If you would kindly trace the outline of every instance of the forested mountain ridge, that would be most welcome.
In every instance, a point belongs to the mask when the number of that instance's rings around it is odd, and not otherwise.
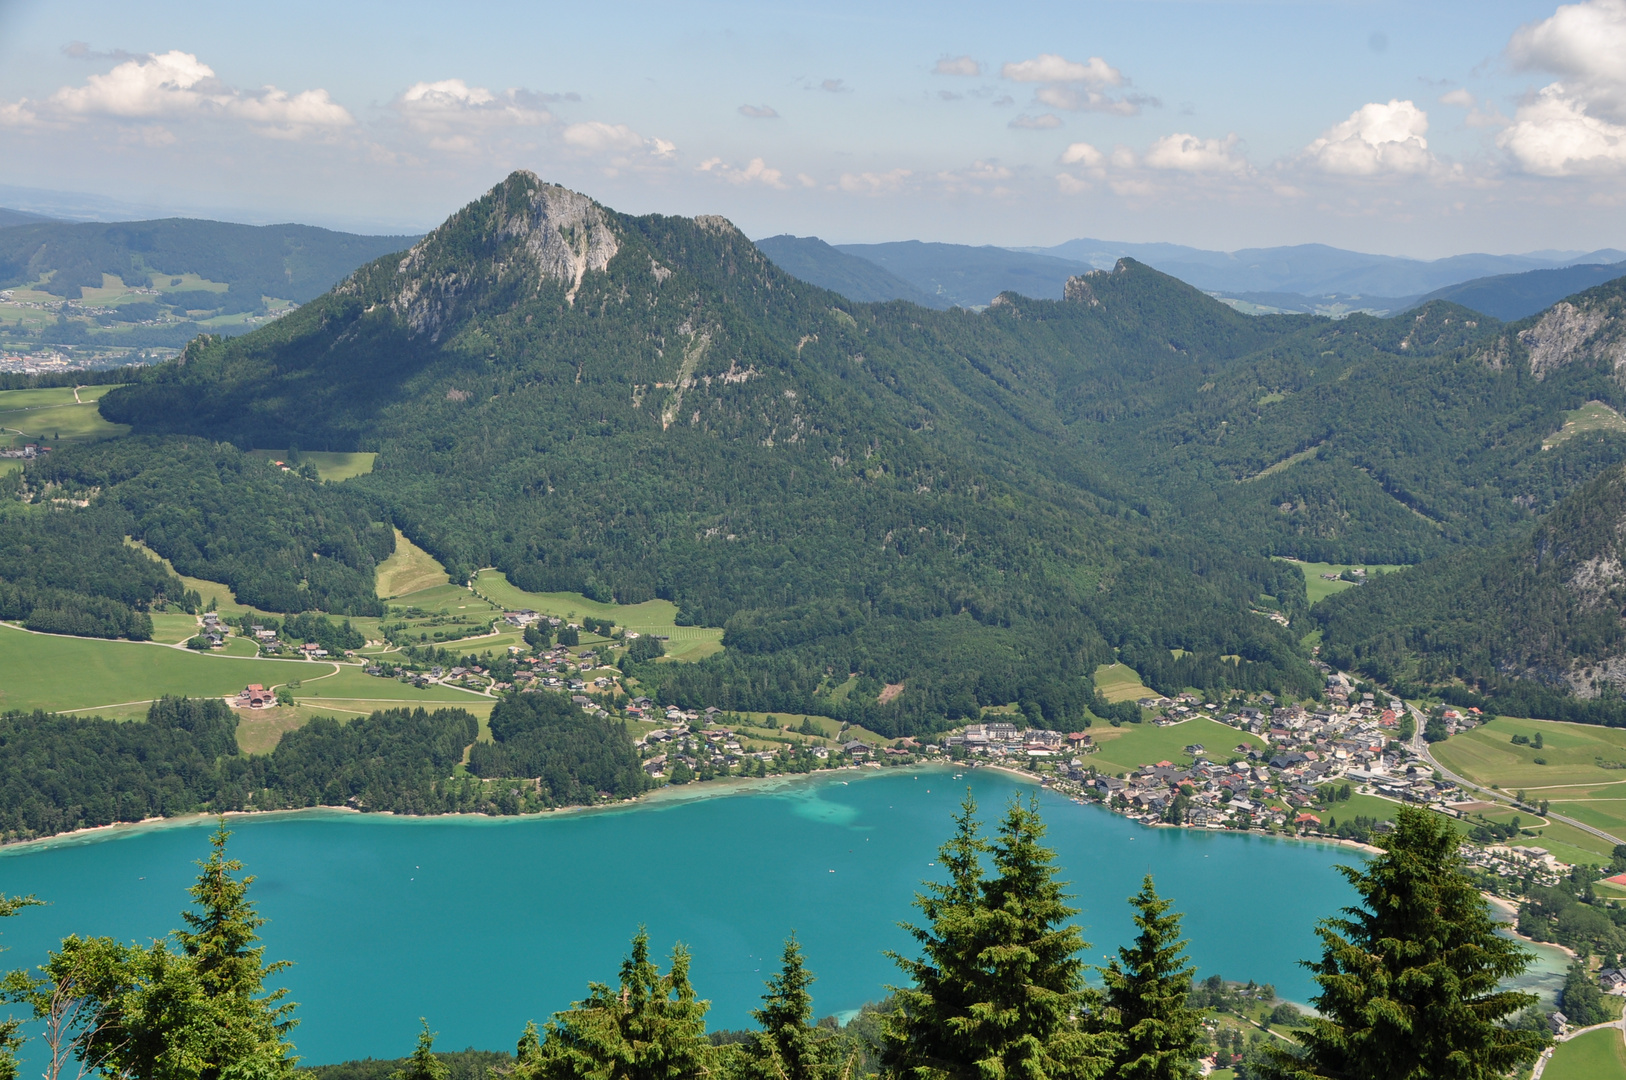
[[[1620,399],[1612,369],[1595,361],[1534,365],[1512,351],[1536,322],[1509,327],[1445,302],[1396,318],[1248,317],[1132,259],[1069,281],[1063,301],[1002,294],[983,312],[855,303],[787,276],[723,218],[630,217],[519,172],[455,215],[406,254],[380,258],[290,316],[240,339],[195,341],[180,359],[101,399],[103,415],[141,430],[267,446],[377,450],[375,471],[344,486],[460,574],[494,565],[524,588],[628,601],[673,598],[687,621],[727,626],[726,653],[697,665],[651,665],[647,676],[679,700],[728,708],[818,712],[849,671],[908,688],[896,700],[842,705],[874,729],[905,734],[1014,699],[1061,725],[1095,706],[1086,676],[1097,663],[1122,657],[1156,686],[1315,686],[1297,639],[1307,607],[1299,573],[1269,555],[1404,562],[1524,536],[1538,515],[1603,468],[1626,459],[1626,438],[1604,430],[1540,449],[1583,401]],[[1270,611],[1301,621],[1290,631],[1264,617]]]
[[[1617,704],[1626,684],[1626,470],[1616,466],[1561,502],[1528,539],[1490,549],[1458,552],[1336,596],[1315,609],[1325,631],[1324,655],[1386,679],[1436,686],[1460,682],[1499,696],[1546,691],[1586,700],[1608,695]]]

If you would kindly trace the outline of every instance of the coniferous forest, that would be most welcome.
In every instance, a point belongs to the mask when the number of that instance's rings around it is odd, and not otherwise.
[[[238,339],[197,337],[176,361],[125,374],[99,407],[134,436],[55,452],[4,479],[6,545],[22,551],[34,534],[88,539],[54,546],[73,574],[0,556],[0,602],[12,616],[81,633],[140,637],[153,604],[186,601],[177,582],[105,575],[118,532],[270,612],[378,613],[372,575],[399,529],[461,579],[488,565],[529,591],[577,591],[596,601],[673,600],[683,623],[727,628],[726,651],[699,663],[649,668],[666,698],[754,710],[818,711],[893,736],[924,733],[1013,700],[1057,728],[1109,715],[1089,684],[1095,666],[1122,658],[1160,692],[1225,688],[1315,695],[1319,685],[1303,635],[1322,623],[1329,654],[1429,686],[1522,695],[1545,715],[1591,715],[1588,659],[1613,646],[1587,627],[1581,602],[1500,586],[1482,561],[1515,557],[1541,528],[1562,529],[1586,491],[1626,460],[1626,435],[1606,424],[1555,437],[1583,403],[1626,406],[1606,350],[1625,288],[1612,282],[1571,298],[1601,319],[1598,341],[1548,358],[1530,319],[1511,326],[1439,300],[1397,319],[1248,316],[1132,260],[1076,280],[1061,302],[1005,295],[983,312],[853,302],[785,275],[724,219],[625,215],[517,172],[405,253],[380,258],[290,315]],[[1436,621],[1474,622],[1429,598],[1461,595],[1526,621],[1563,623],[1546,656],[1502,657]],[[1421,565],[1363,600],[1347,595],[1311,616],[1301,572],[1283,558]],[[277,469],[243,452],[265,446],[376,452],[373,472],[337,484]],[[830,696],[837,671],[907,688],[889,702]],[[1453,585],[1464,574],[1493,583],[1479,594]]]
[[[640,927],[613,978],[590,984],[580,999],[518,1032],[514,1050],[437,1054],[428,1018],[411,1056],[398,1063],[358,1062],[308,1069],[319,1080],[475,1080],[509,1075],[531,1080],[837,1080],[1023,1076],[1043,1080],[1175,1080],[1192,1074],[1198,1057],[1220,1056],[1247,1080],[1391,1080],[1395,1077],[1490,1079],[1531,1063],[1551,1041],[1545,1031],[1509,1022],[1536,998],[1496,987],[1531,962],[1522,946],[1497,934],[1486,903],[1464,870],[1450,823],[1419,809],[1403,808],[1380,853],[1362,868],[1345,868],[1358,904],[1320,922],[1321,956],[1305,960],[1314,972],[1316,1016],[1305,1019],[1289,1006],[1262,1015],[1254,1039],[1219,1046],[1201,1025],[1202,1008],[1238,1008],[1243,997],[1216,977],[1194,985],[1179,913],[1148,876],[1130,902],[1137,932],[1104,966],[1091,968],[1034,801],[1012,800],[988,835],[968,795],[938,856],[943,877],[915,896],[914,952],[895,955],[900,984],[846,1024],[814,1018],[814,965],[791,932],[748,1031],[707,1031],[708,1004],[690,978],[691,954],[678,942],[664,962]],[[262,925],[222,822],[177,930],[146,945],[71,935],[36,969],[11,971],[1,985],[12,1015],[0,1028],[0,1076],[16,1077],[20,1049],[55,1078],[66,1068],[137,1080],[294,1077],[298,1008],[274,982],[290,961],[258,938]],[[28,918],[28,908],[49,898],[0,898],[0,916]],[[25,1044],[21,1022],[36,1021]]]

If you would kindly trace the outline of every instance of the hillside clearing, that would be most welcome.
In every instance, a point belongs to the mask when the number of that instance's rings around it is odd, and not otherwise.
[[[1626,433],[1626,418],[1613,408],[1602,401],[1593,400],[1586,402],[1577,409],[1564,413],[1565,419],[1562,428],[1542,442],[1542,450],[1549,450],[1578,435],[1593,432]]]
[[[399,529],[395,529],[395,551],[376,569],[376,593],[382,599],[392,599],[450,583],[450,578],[442,565],[430,554],[411,542]]]
[[[479,572],[475,579],[475,592],[506,610],[531,609],[541,614],[576,622],[585,617],[610,620],[627,631],[666,637],[666,655],[674,660],[693,661],[722,651],[722,628],[683,626],[676,625],[677,606],[670,601],[656,599],[632,606],[594,601],[578,593],[531,593],[514,586],[501,571],[487,569]]]
[[[1139,675],[1134,669],[1121,663],[1099,666],[1093,674],[1097,692],[1110,703],[1137,700],[1143,697],[1157,697],[1157,693],[1143,684]]]

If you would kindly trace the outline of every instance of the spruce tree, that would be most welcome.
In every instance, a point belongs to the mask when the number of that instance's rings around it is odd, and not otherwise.
[[[1193,970],[1183,952],[1186,941],[1180,938],[1181,914],[1170,912],[1172,900],[1158,898],[1151,875],[1145,876],[1140,892],[1129,899],[1136,912],[1133,920],[1140,931],[1131,947],[1119,947],[1119,957],[1100,970],[1107,988],[1105,1000],[1120,1040],[1115,1050],[1113,1075],[1118,1080],[1171,1080],[1188,1075],[1200,1032],[1198,1012],[1187,1004]]]
[[[588,997],[548,1021],[544,1039],[530,1069],[514,1073],[525,1080],[687,1080],[710,1073],[714,1055],[705,1033],[705,1016],[710,1003],[697,999],[688,978],[689,954],[681,944],[674,947],[670,970],[663,975],[649,957],[647,933],[641,928],[633,940],[632,954],[623,961],[618,989],[597,983],[590,984]]]
[[[825,1080],[831,1071],[825,1055],[825,1042],[813,1025],[812,997],[808,990],[814,978],[805,968],[799,944],[793,934],[785,943],[780,972],[767,981],[768,993],[763,996],[763,1007],[751,1013],[762,1029],[752,1039],[749,1052],[752,1074],[765,1080]]]
[[[448,1066],[434,1055],[433,1046],[436,1033],[430,1031],[426,1018],[420,1018],[422,1026],[414,1052],[404,1068],[391,1074],[391,1080],[446,1080],[449,1073]]]
[[[1549,1040],[1544,1032],[1509,1029],[1499,1022],[1537,1000],[1533,995],[1496,988],[1530,964],[1530,954],[1513,941],[1497,936],[1487,905],[1462,867],[1457,833],[1445,819],[1416,807],[1399,808],[1394,833],[1374,840],[1384,851],[1363,869],[1340,867],[1359,895],[1360,904],[1318,924],[1323,956],[1307,964],[1320,990],[1311,1000],[1319,1012],[1298,1035],[1304,1051],[1292,1054],[1275,1044],[1267,1048],[1266,1074],[1297,1080],[1492,1080],[1533,1061]]]
[[[1066,923],[1077,911],[1066,904],[1062,883],[1055,880],[1054,852],[1040,844],[1045,831],[1035,805],[1013,801],[991,845],[979,837],[973,801],[968,797],[955,821],[957,833],[941,850],[950,881],[932,885],[915,901],[931,922],[928,927],[908,927],[927,953],[920,961],[894,957],[915,985],[898,990],[900,1008],[887,1022],[882,1068],[888,1076],[918,1080],[1085,1080],[1100,1075],[1108,1063],[1109,1037],[1084,1029],[1083,1018],[1098,1011],[1098,1002],[1085,986],[1079,951],[1086,947],[1077,928]],[[996,874],[983,880],[979,855],[989,853]]]

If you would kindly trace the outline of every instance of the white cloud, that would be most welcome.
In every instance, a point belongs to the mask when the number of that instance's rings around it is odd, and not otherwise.
[[[1387,103],[1370,103],[1353,112],[1348,119],[1330,128],[1306,148],[1303,156],[1315,167],[1327,173],[1357,176],[1425,173],[1434,170],[1437,164],[1424,137],[1428,128],[1427,114],[1410,100],[1393,99]]]
[[[746,104],[737,108],[740,114],[749,118],[762,119],[777,119],[779,115],[776,110],[766,104],[758,106]]]
[[[843,173],[838,182],[838,186],[844,191],[863,194],[878,194],[900,190],[908,179],[913,175],[911,170],[899,168],[883,173],[868,172],[860,173]]]
[[[821,82],[819,89],[827,92],[838,93],[852,93],[852,88],[846,86],[843,79],[835,78],[837,79],[826,79]]]
[[[968,194],[982,196],[1002,197],[1012,194],[1012,188],[1006,183],[1015,178],[1015,172],[996,161],[976,160],[969,167],[957,170],[938,172],[935,177],[942,191],[949,194]]]
[[[1463,88],[1457,88],[1446,93],[1439,98],[1440,103],[1447,105],[1473,109],[1477,104],[1476,100],[1470,92]]]
[[[1561,78],[1524,99],[1497,141],[1524,170],[1540,175],[1555,176],[1592,172],[1614,172],[1626,167],[1626,0],[1591,0],[1560,6],[1550,18],[1519,28],[1508,43],[1508,57],[1519,68],[1553,72]]]
[[[1008,126],[1015,129],[1038,130],[1056,129],[1062,125],[1062,121],[1056,115],[1047,113],[1036,116],[1032,116],[1025,114],[1020,115],[1010,121]]]
[[[628,165],[642,159],[662,159],[674,156],[677,150],[676,145],[663,139],[646,137],[621,124],[611,124],[599,121],[585,121],[567,126],[563,131],[561,137],[566,146],[584,155],[607,158],[614,165]]]
[[[1092,57],[1085,63],[1070,61],[1057,54],[1041,54],[1034,59],[1004,64],[1001,69],[1001,77],[1018,82],[1041,83],[1082,83],[1093,87],[1120,86],[1125,82],[1122,73],[1099,57]]]
[[[1060,158],[1060,163],[1066,165],[1082,165],[1093,168],[1098,168],[1105,164],[1105,156],[1094,146],[1086,142],[1077,142],[1070,145],[1065,149]]]
[[[1086,181],[1067,173],[1058,173],[1055,178],[1059,190],[1065,195],[1075,195],[1084,193],[1092,189],[1092,185]]]
[[[416,130],[431,132],[464,131],[471,125],[486,127],[547,125],[555,119],[545,106],[549,96],[513,87],[499,93],[483,87],[471,87],[462,80],[454,79],[415,83],[393,101],[392,106]]]
[[[99,119],[211,118],[245,122],[263,134],[292,138],[313,131],[334,131],[356,123],[347,109],[333,101],[325,89],[314,89],[292,94],[269,85],[253,92],[233,88],[219,79],[213,69],[188,52],[174,51],[136,56],[116,64],[110,71],[89,76],[82,85],[63,87],[39,103],[26,99],[0,105],[0,123],[23,124]]]
[[[1043,84],[1035,92],[1035,100],[1044,106],[1070,111],[1095,111],[1127,116],[1139,114],[1142,105],[1157,104],[1156,99],[1141,95],[1111,95],[1106,90],[1127,86],[1129,82],[1121,72],[1099,57],[1091,57],[1084,63],[1069,60],[1057,54],[1041,54],[1033,59],[1003,64],[1000,76],[1014,82]]]
[[[699,171],[705,172],[739,185],[758,183],[778,189],[784,189],[788,187],[780,170],[767,167],[763,158],[753,158],[743,170],[727,164],[720,158],[715,157],[702,162],[698,167]]]
[[[1626,120],[1626,0],[1588,0],[1584,3],[1561,5],[1549,19],[1521,27],[1511,38],[1507,51],[1510,59],[1520,68],[1547,71],[1561,76],[1567,91],[1587,102],[1591,111],[1616,120]]]
[[[937,61],[933,70],[935,74],[945,75],[975,77],[982,74],[982,65],[967,54],[956,57],[944,56]]]
[[[1248,170],[1247,162],[1235,152],[1240,139],[1234,134],[1230,134],[1224,139],[1202,139],[1189,134],[1175,133],[1160,138],[1149,147],[1142,160],[1147,168],[1195,173],[1242,173]]]
[[[1626,126],[1588,113],[1586,103],[1567,92],[1563,85],[1556,83],[1545,88],[1518,109],[1513,123],[1498,136],[1498,145],[1510,152],[1526,171],[1544,176],[1562,176],[1576,173],[1616,171],[1626,166]]]

